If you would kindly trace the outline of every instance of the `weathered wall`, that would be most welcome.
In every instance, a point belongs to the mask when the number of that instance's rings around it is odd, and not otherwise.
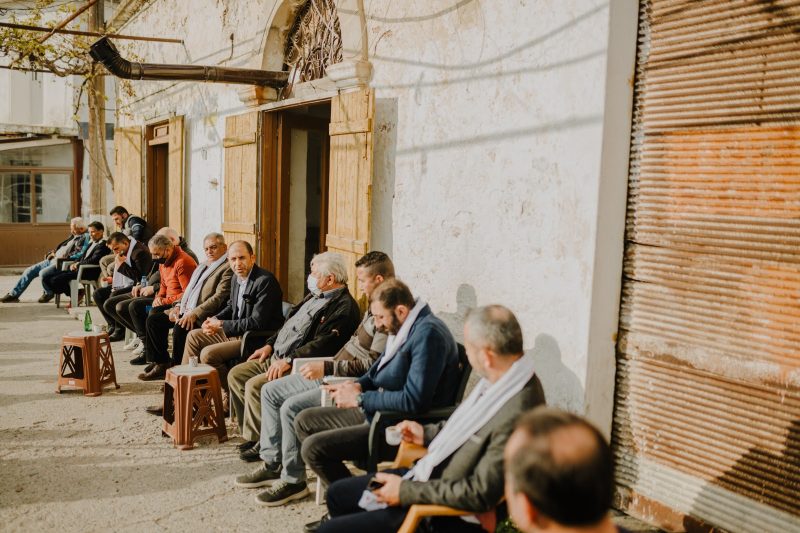
[[[373,197],[373,247],[392,253],[402,276],[459,334],[464,311],[472,305],[499,302],[511,307],[523,323],[527,349],[535,354],[550,402],[584,412],[597,397],[604,402],[595,418],[604,426],[610,418],[613,383],[613,334],[616,329],[627,157],[627,144],[637,2],[633,0],[614,0],[614,9],[625,13],[620,22],[610,15],[608,0],[476,0],[408,1],[374,0],[368,4],[369,55],[375,70],[373,84],[377,100]],[[127,25],[125,32],[185,38],[187,46],[126,44],[122,47],[149,61],[188,62],[233,65],[274,64],[273,44],[264,57],[260,48],[275,8],[273,0],[185,2],[156,1]],[[120,124],[139,123],[175,113],[187,116],[188,227],[191,243],[220,225],[221,188],[210,181],[221,180],[223,116],[243,111],[234,86],[136,82],[134,98],[121,105]],[[359,52],[360,32],[354,0],[338,1],[348,58]],[[632,40],[612,52],[619,68],[609,69],[609,36],[617,23]],[[587,394],[585,389],[592,367],[606,372]],[[608,208],[598,211],[600,197]]]

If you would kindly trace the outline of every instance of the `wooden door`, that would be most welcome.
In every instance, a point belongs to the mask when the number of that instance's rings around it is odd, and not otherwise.
[[[142,126],[115,128],[115,173],[114,186],[115,204],[123,206],[132,214],[141,215],[143,211],[143,196],[142,192],[143,176],[142,152],[143,142]]]
[[[175,229],[180,235],[184,235],[184,159],[185,155],[184,148],[184,116],[177,116],[169,119],[168,166],[168,208],[167,219],[169,227]]]
[[[255,111],[226,118],[225,136],[223,140],[224,156],[223,218],[222,229],[228,243],[238,240],[248,241],[254,248],[258,248],[257,235],[258,209],[258,185],[259,165],[258,142],[259,112]]]
[[[349,289],[356,299],[361,300],[362,295],[357,285],[355,275],[355,261],[367,252],[370,246],[371,190],[373,167],[373,140],[372,135],[374,111],[374,95],[368,88],[359,91],[337,95],[331,101],[330,146],[330,165],[328,227],[326,242],[327,250],[343,254],[348,265]],[[361,304],[366,306],[365,299]]]

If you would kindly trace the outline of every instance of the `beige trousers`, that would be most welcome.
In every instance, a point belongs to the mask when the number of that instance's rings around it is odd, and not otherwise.
[[[207,335],[200,329],[194,329],[188,333],[182,360],[182,364],[187,364],[191,356],[197,356],[200,362],[210,365],[218,371],[221,384],[224,390],[228,390],[228,361],[238,358],[240,354],[241,339],[237,337],[227,337],[223,331],[213,335]]]
[[[263,385],[267,383],[266,372],[269,367],[269,361],[261,363],[256,359],[244,362],[234,367],[227,376],[230,396],[230,403],[231,415],[235,417],[241,433],[245,440],[252,441],[259,441],[261,417],[260,391]]]

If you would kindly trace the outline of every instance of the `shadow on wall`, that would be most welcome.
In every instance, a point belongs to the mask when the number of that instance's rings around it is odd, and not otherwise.
[[[710,526],[702,519],[707,519],[720,509],[721,488],[783,512],[781,524],[775,522],[765,523],[762,518],[748,518],[748,523],[739,524],[743,531],[753,528],[769,531],[800,531],[800,465],[800,420],[793,420],[787,429],[787,435],[783,450],[777,453],[774,449],[755,446],[746,451],[725,473],[706,484],[694,500],[690,513],[684,518],[683,525],[687,532],[708,531]]]
[[[396,168],[398,105],[397,98],[377,98],[375,102],[375,123],[373,139],[374,143],[374,179],[372,187],[371,241],[373,250],[380,250],[392,256],[393,248],[393,203],[395,187],[395,174]]]
[[[536,372],[542,383],[544,389],[547,404],[568,410],[577,413],[583,413],[583,406],[584,388],[577,375],[562,362],[562,356],[558,343],[555,338],[543,333],[536,336],[534,347],[526,350],[526,354],[534,356]]]
[[[467,312],[472,308],[477,307],[477,296],[474,287],[468,284],[460,284],[457,290],[456,297],[456,311],[453,313],[440,312],[435,314],[441,319],[454,335],[456,341],[463,344],[463,327]]]

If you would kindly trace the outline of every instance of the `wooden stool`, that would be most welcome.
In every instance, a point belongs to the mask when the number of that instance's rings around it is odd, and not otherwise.
[[[178,365],[167,370],[164,389],[163,432],[172,438],[175,446],[182,450],[193,449],[195,438],[205,435],[216,435],[220,443],[227,441],[227,433],[222,405],[221,387],[217,370],[209,365],[201,364],[195,367],[188,365]]]
[[[85,396],[98,396],[102,394],[102,389],[105,385],[112,384],[118,389],[110,340],[106,332],[97,333],[81,331],[75,331],[63,336],[61,348],[58,379],[56,392],[60,394],[62,386],[69,386],[83,389]]]

